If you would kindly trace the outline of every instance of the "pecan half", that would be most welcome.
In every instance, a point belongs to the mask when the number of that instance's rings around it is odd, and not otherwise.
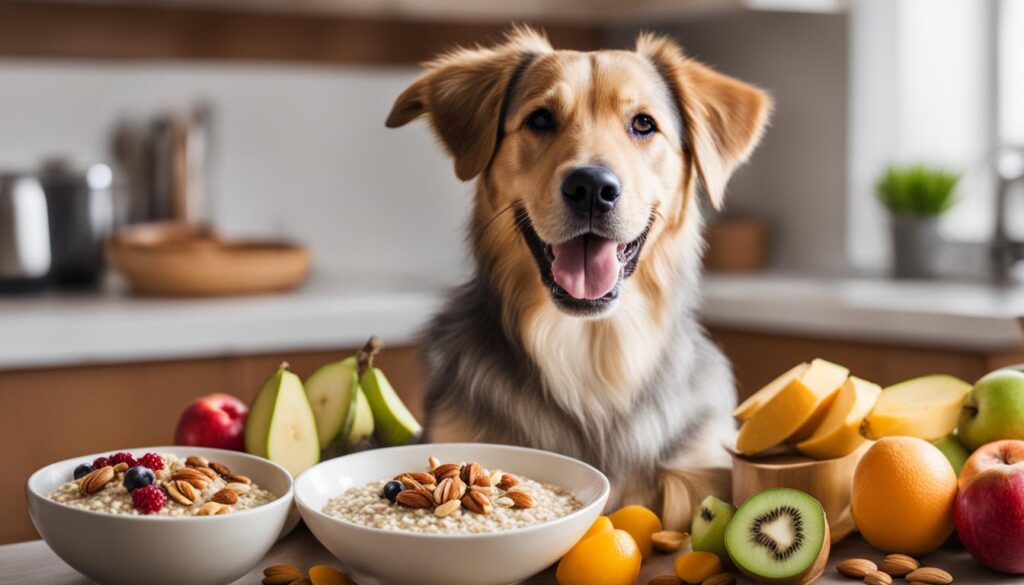
[[[231,470],[226,465],[216,462],[211,462],[207,465],[215,472],[220,475],[225,476],[231,475]]]
[[[80,479],[79,483],[79,490],[82,495],[90,495],[97,492],[114,479],[115,475],[113,466],[106,466],[92,471]]]

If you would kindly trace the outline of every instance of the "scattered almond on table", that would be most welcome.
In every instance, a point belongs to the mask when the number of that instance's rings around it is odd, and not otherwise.
[[[951,574],[942,569],[934,567],[921,567],[919,561],[909,555],[901,554],[888,554],[880,565],[876,565],[873,561],[861,558],[852,558],[841,561],[836,566],[837,571],[847,577],[864,580],[867,585],[891,585],[894,578],[904,577],[910,585],[951,585],[954,580]]]
[[[883,561],[879,567],[879,570],[893,577],[902,577],[919,568],[920,564],[915,558],[902,554],[889,554]]]
[[[684,532],[669,530],[664,530],[653,533],[651,537],[652,542],[655,549],[661,552],[670,553],[676,552],[689,543],[690,538],[688,534]]]
[[[892,585],[893,580],[891,576],[883,572],[875,570],[868,573],[864,576],[864,583],[867,585]]]
[[[329,565],[313,565],[308,570],[308,576],[298,567],[288,564],[277,564],[266,567],[263,571],[264,577],[262,581],[262,585],[352,585],[352,582],[342,573]]]
[[[837,571],[843,575],[852,578],[863,579],[867,574],[878,570],[877,564],[869,560],[858,558],[851,558],[838,563],[836,567]]]

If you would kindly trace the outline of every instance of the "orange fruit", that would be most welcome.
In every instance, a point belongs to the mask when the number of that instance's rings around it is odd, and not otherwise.
[[[677,577],[688,583],[702,583],[709,578],[722,572],[722,566],[721,559],[714,553],[703,551],[683,553],[674,561],[674,571]]]
[[[898,436],[880,439],[866,451],[855,470],[852,488],[852,515],[858,530],[871,545],[885,552],[922,556],[938,548],[950,535],[953,529],[953,506],[957,491],[957,476],[948,460],[939,449],[922,439]]]
[[[558,585],[634,585],[639,573],[642,557],[636,543],[630,534],[622,530],[613,530],[594,535],[581,541],[562,558],[556,570],[556,578]]]
[[[644,558],[651,556],[653,552],[652,534],[664,530],[661,521],[657,515],[648,508],[638,505],[628,505],[609,515],[609,518],[616,529],[625,530],[634,538]]]
[[[585,534],[581,537],[581,541],[591,536],[614,530],[614,526],[608,516],[599,516],[590,527]]]

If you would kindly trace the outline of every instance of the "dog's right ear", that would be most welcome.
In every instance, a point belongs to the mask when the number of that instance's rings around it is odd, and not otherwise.
[[[402,126],[424,114],[428,115],[433,129],[455,160],[456,175],[462,180],[470,180],[482,172],[490,162],[497,148],[503,101],[517,71],[538,54],[553,51],[545,37],[529,28],[521,27],[512,30],[503,44],[493,48],[459,49],[427,64],[427,71],[398,97],[386,122],[387,127],[394,128]]]

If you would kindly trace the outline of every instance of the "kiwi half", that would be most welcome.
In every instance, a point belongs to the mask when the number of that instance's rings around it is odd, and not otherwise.
[[[692,550],[697,551],[704,551],[714,553],[724,560],[728,559],[725,543],[725,531],[736,510],[734,506],[709,494],[700,504],[691,526],[691,534]]]
[[[803,585],[817,579],[825,569],[830,548],[830,534],[824,511],[818,501],[802,491],[786,488],[775,488],[758,492],[741,505],[726,529],[725,544],[730,558],[742,572],[755,581],[773,585]]]

